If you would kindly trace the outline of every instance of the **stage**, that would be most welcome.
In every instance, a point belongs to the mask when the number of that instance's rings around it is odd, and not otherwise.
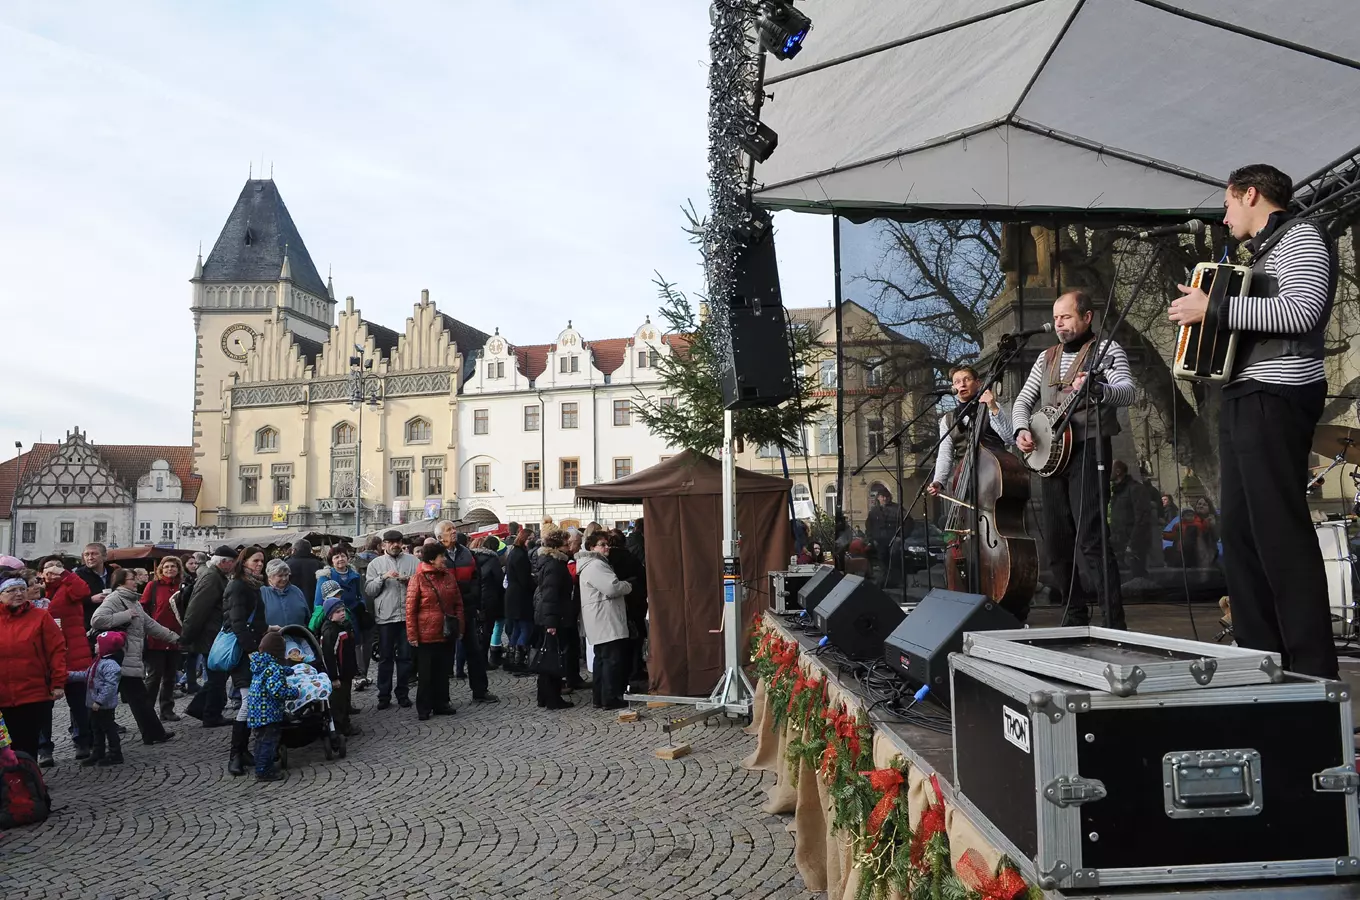
[[[937,863],[948,857],[948,875],[963,882],[963,886],[986,897],[1026,897],[1020,878],[1033,896],[1059,897],[1186,898],[1266,897],[1293,900],[1337,900],[1360,895],[1359,883],[1332,879],[1285,880],[1153,887],[1098,888],[1084,891],[1041,891],[1033,863],[1006,849],[1007,841],[954,786],[953,736],[935,730],[950,714],[932,704],[930,720],[921,724],[905,723],[882,708],[881,699],[845,666],[817,655],[819,635],[803,631],[791,618],[766,612],[760,624],[765,671],[769,675],[771,648],[796,647],[796,662],[790,653],[784,661],[798,668],[794,689],[773,699],[775,678],[761,677],[751,732],[757,736],[757,748],[742,765],[776,774],[764,810],[771,813],[793,814],[797,866],[809,890],[825,891],[832,900],[854,897],[860,881],[860,855],[852,845],[851,831],[831,829],[830,823],[839,816],[831,796],[837,792],[834,758],[830,769],[807,763],[817,753],[799,752],[802,729],[790,726],[809,705],[808,697],[817,689],[828,712],[843,703],[849,714],[865,711],[872,737],[870,780],[887,775],[887,787],[898,756],[908,771],[900,786],[913,837],[928,829],[926,815],[940,824],[949,841]],[[1128,609],[1129,628],[1168,636],[1193,638],[1185,606],[1131,604]],[[1217,609],[1198,606],[1195,618],[1202,639],[1219,632]],[[1037,609],[1028,624],[1039,626],[1057,625],[1058,609]],[[1360,673],[1352,661],[1343,661],[1343,672],[1352,686],[1360,682]],[[912,857],[929,861],[928,847],[912,847]],[[795,775],[789,756],[802,759]],[[894,801],[887,798],[874,808],[891,807]]]

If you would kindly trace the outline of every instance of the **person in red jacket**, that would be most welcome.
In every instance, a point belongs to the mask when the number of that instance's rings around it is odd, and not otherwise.
[[[83,672],[93,664],[93,658],[84,628],[84,607],[91,595],[90,588],[83,579],[65,568],[61,560],[54,557],[43,564],[42,571],[44,594],[49,603],[48,612],[60,628],[66,643],[66,671],[71,672]],[[86,702],[84,681],[71,681],[65,694],[73,730],[72,735],[76,750],[76,758],[81,761],[90,755],[93,737],[92,726]]]
[[[445,548],[438,544],[427,544],[421,548],[421,562],[407,586],[406,619],[408,642],[415,648],[418,676],[416,704],[419,719],[425,721],[432,715],[451,715],[456,711],[450,701],[448,680],[452,672],[453,656],[452,641],[466,629],[466,617],[461,594],[455,574],[448,568]],[[446,632],[446,619],[458,621],[453,635]]]
[[[159,717],[162,722],[180,721],[180,717],[174,712],[174,689],[178,674],[180,659],[179,646],[152,636],[148,636],[144,656],[146,670],[145,681],[148,696],[154,701],[159,694]],[[171,556],[162,559],[156,568],[156,576],[145,585],[142,594],[142,605],[156,622],[178,634],[184,629],[177,610],[177,599],[183,580],[181,559]]]
[[[6,723],[16,752],[25,752],[36,759],[42,726],[50,714],[53,701],[63,696],[67,678],[66,642],[60,629],[46,610],[36,607],[27,597],[28,585],[22,578],[11,578],[0,582],[0,715]]]

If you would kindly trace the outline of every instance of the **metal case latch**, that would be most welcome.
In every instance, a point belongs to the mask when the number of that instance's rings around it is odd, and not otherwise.
[[[1107,790],[1101,781],[1094,779],[1087,779],[1077,775],[1060,776],[1047,784],[1044,789],[1044,798],[1060,808],[1065,808],[1103,799],[1107,796]]]
[[[1207,686],[1212,680],[1218,666],[1217,660],[1212,658],[1204,658],[1194,661],[1189,665],[1189,670],[1196,683],[1202,686]]]
[[[1360,787],[1360,774],[1353,765],[1344,765],[1324,770],[1313,775],[1313,789],[1318,792],[1329,792],[1355,794]]]
[[[1218,750],[1174,751],[1163,757],[1164,805],[1167,816],[1171,818],[1250,816],[1259,814],[1262,808],[1260,753],[1251,749],[1226,749]]]

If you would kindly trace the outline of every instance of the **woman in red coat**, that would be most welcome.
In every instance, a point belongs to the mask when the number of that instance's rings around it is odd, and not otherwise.
[[[46,610],[36,607],[28,598],[28,584],[21,578],[11,578],[0,582],[0,712],[9,730],[14,749],[36,758],[42,727],[49,717],[53,701],[63,696],[67,677],[66,642],[60,629]]]
[[[84,628],[85,606],[91,595],[90,588],[83,579],[65,568],[61,560],[54,558],[43,564],[42,571],[45,596],[49,603],[48,612],[60,628],[66,643],[66,671],[71,672],[85,672],[94,662]],[[65,696],[74,730],[73,735],[77,760],[89,757],[93,736],[85,693],[86,685],[84,681],[71,681],[68,686]]]
[[[409,643],[415,648],[418,677],[416,704],[419,720],[427,720],[432,715],[452,715],[456,710],[451,706],[448,683],[453,663],[453,641],[458,636],[445,634],[445,617],[456,617],[459,623],[458,634],[462,633],[465,623],[462,599],[454,572],[447,570],[447,557],[443,546],[437,543],[423,546],[420,553],[421,562],[416,573],[408,582],[406,606],[406,624]]]
[[[159,717],[162,722],[180,721],[180,717],[174,712],[174,688],[179,669],[180,655],[179,645],[148,635],[144,655],[146,692],[153,701],[159,696]],[[176,557],[164,557],[156,568],[156,577],[147,583],[142,593],[142,605],[156,622],[177,634],[184,629],[176,608],[183,578],[181,561]]]

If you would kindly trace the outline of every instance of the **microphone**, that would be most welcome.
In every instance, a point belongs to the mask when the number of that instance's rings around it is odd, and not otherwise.
[[[1159,227],[1138,232],[1137,237],[1141,239],[1170,235],[1183,234],[1202,234],[1205,230],[1204,221],[1196,219],[1184,223]]]
[[[1044,333],[1051,333],[1054,326],[1050,323],[1045,323],[1039,326],[1023,330],[1005,335],[1005,337],[1014,339],[1025,338]]]
[[[939,389],[924,392],[924,396],[938,396],[940,397],[953,395],[955,390],[951,387]]]

